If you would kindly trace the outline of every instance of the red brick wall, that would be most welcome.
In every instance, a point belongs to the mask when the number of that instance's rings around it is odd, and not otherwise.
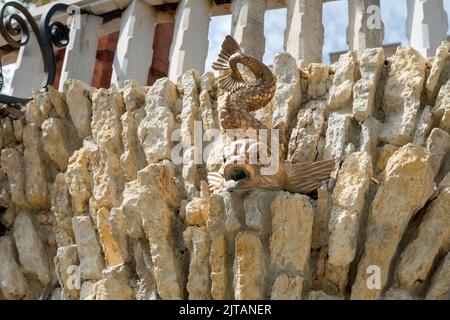
[[[142,85],[152,85],[157,79],[168,76],[170,47],[172,42],[174,27],[174,22],[156,24],[153,46],[153,57],[151,67],[149,71],[147,83]],[[100,37],[98,41],[98,47],[91,86],[99,88],[109,88],[112,74],[112,68],[114,56],[117,46],[119,36],[119,32]],[[53,86],[58,89],[59,81],[65,52],[64,48],[56,51],[57,72]]]
[[[99,88],[109,88],[112,74],[112,69],[113,61],[119,35],[119,31],[99,38],[98,45],[96,60],[92,82],[92,86]]]
[[[174,22],[168,22],[166,23],[161,23],[156,26],[153,47],[153,58],[151,67],[149,71],[148,81],[147,84],[150,85],[154,83],[157,79],[168,76],[169,63],[169,59],[170,49],[172,41],[174,28]]]

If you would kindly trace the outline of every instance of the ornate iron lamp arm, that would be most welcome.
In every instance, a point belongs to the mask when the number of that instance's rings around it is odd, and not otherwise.
[[[19,48],[28,44],[30,37],[30,26],[36,38],[43,59],[45,78],[41,86],[45,89],[54,81],[56,70],[56,61],[53,49],[53,45],[60,47],[64,47],[68,44],[69,38],[69,29],[61,22],[51,22],[53,15],[58,11],[66,11],[69,6],[67,4],[57,3],[52,6],[41,18],[39,26],[26,8],[18,2],[11,1],[6,3],[1,7],[0,16],[0,33],[9,45],[15,48]],[[0,103],[7,104],[25,104],[32,98],[22,98],[0,94]],[[14,13],[6,17],[6,8],[11,7],[22,13],[25,19],[21,15]],[[16,36],[20,36],[19,40],[14,39]]]
[[[45,46],[45,56],[43,52],[44,61],[47,61],[47,66],[44,65],[44,71],[47,75],[47,79],[43,84],[44,89],[54,81],[56,72],[56,60],[53,49],[53,45],[60,48],[67,46],[69,41],[69,30],[67,26],[60,22],[51,23],[51,20],[54,14],[58,11],[67,11],[68,5],[60,3],[56,3],[43,15],[40,21],[39,30]]]

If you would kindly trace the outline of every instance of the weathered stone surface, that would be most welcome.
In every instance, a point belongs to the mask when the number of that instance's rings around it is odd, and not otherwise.
[[[327,91],[327,81],[329,77],[330,70],[329,66],[323,64],[317,63],[311,63],[308,67],[308,97],[311,99],[317,99],[323,97]]]
[[[302,294],[304,278],[300,276],[296,276],[292,278],[285,274],[280,274],[275,280],[272,286],[271,299],[274,300],[299,300],[302,298]]]
[[[130,286],[116,279],[112,278],[113,279],[106,279],[98,281],[95,285],[95,300],[133,300],[133,295],[132,290]]]
[[[0,237],[0,288],[3,295],[6,299],[11,300],[18,300],[22,299],[26,296],[27,292],[27,286],[26,281],[21,271],[16,259],[16,255],[13,240],[8,236]]]
[[[118,156],[110,150],[101,148],[85,140],[85,145],[89,151],[89,160],[92,176],[93,188],[92,193],[94,209],[99,209],[103,207],[111,208],[120,206],[122,199],[122,194],[121,196],[119,181],[121,177],[120,160]]]
[[[343,300],[343,298],[341,297],[332,296],[327,294],[323,291],[311,291],[308,295],[308,300]]]
[[[25,195],[25,184],[24,165],[23,156],[15,149],[11,148],[1,149],[1,165],[2,169],[6,174],[8,178],[10,189],[11,199],[17,208],[29,208],[30,206],[27,199]]]
[[[449,53],[450,45],[447,41],[443,41],[436,51],[436,55],[433,61],[431,69],[428,77],[426,81],[425,87],[427,96],[432,97],[435,93],[437,88],[438,82],[443,70],[445,65],[445,61],[447,58]]]
[[[153,265],[149,247],[147,242],[143,239],[139,239],[135,243],[133,251],[136,265],[136,272],[139,278],[137,287],[135,291],[136,299],[141,300],[153,300],[157,299],[157,290],[153,272]]]
[[[191,147],[194,143],[194,121],[198,121],[200,118],[199,87],[200,73],[196,70],[188,70],[182,75],[181,80],[181,84],[183,88],[183,101],[182,108],[180,116],[181,122],[181,143],[183,147],[187,148]]]
[[[87,148],[83,148],[76,150],[70,158],[66,174],[66,182],[68,186],[70,195],[71,195],[74,205],[74,209],[76,213],[80,214],[86,211],[86,203],[88,202],[91,195],[91,181],[90,174],[88,169],[89,161],[89,153]]]
[[[42,130],[42,139],[43,149],[47,154],[50,159],[56,164],[58,169],[62,172],[66,171],[68,163],[68,159],[70,155],[70,151],[67,136],[68,128],[64,120],[59,119],[55,118],[48,118],[43,122],[41,126]]]
[[[22,212],[16,216],[14,223],[13,233],[20,263],[23,267],[24,273],[29,275],[40,282],[44,287],[51,279],[51,273],[47,253],[44,244],[41,240],[29,214]]]
[[[53,108],[51,114],[51,115],[61,119],[68,119],[69,117],[69,112],[68,107],[66,101],[66,96],[64,92],[61,92],[55,89],[51,86],[50,86],[46,89],[48,90],[47,94],[52,104]]]
[[[398,288],[392,287],[394,288],[390,288],[384,295],[383,299],[386,300],[413,300],[411,296],[405,291]]]
[[[429,300],[449,299],[450,295],[450,253],[447,254],[442,261],[431,282],[431,284],[425,298]]]
[[[436,123],[438,123],[440,128],[444,130],[448,133],[450,133],[450,78],[439,90],[438,95],[436,99],[435,105],[432,111]]]
[[[390,144],[385,144],[379,151],[378,158],[376,163],[376,167],[379,172],[383,171],[386,167],[387,163],[390,158],[398,149],[399,148],[395,146]]]
[[[433,171],[435,175],[439,172],[439,168],[444,157],[450,149],[450,134],[449,134],[443,130],[438,128],[434,128],[431,133],[427,140],[426,145],[426,149],[430,156],[430,163]]]
[[[139,82],[135,80],[125,80],[124,84],[123,93],[123,100],[125,104],[126,110],[127,112],[140,108],[144,105],[145,101],[145,95],[146,93],[144,88],[140,86]]]
[[[188,199],[193,197],[198,196],[199,190],[199,185],[200,183],[199,178],[199,174],[197,169],[197,165],[195,161],[198,157],[194,154],[196,153],[195,147],[190,147],[184,150],[183,157],[183,163],[182,174],[184,186]]]
[[[381,123],[374,117],[370,117],[362,122],[361,127],[361,135],[360,142],[361,144],[360,151],[364,151],[373,156],[376,154],[376,148],[379,142],[379,132],[381,127]]]
[[[79,263],[77,252],[77,248],[74,244],[69,246],[59,247],[56,254],[55,259],[54,257],[55,272],[60,285],[63,290],[62,293],[62,297],[67,300],[78,300],[80,287],[76,287],[81,285],[79,277],[79,271],[78,267]]]
[[[425,74],[425,60],[418,52],[411,48],[407,47],[398,47],[394,56],[388,58],[389,65],[389,69],[383,94],[382,107],[386,117],[384,127],[379,137],[384,141],[393,144],[402,145],[411,141],[412,135],[420,105],[420,99],[424,82]]]
[[[439,184],[439,190],[441,191],[445,189],[446,188],[450,188],[450,172],[448,172],[443,178]]]
[[[123,259],[124,263],[128,263],[131,259],[130,255],[128,251],[128,240],[126,230],[125,222],[122,210],[119,208],[112,208],[109,213],[108,218],[112,240],[117,244],[118,253]]]
[[[310,253],[313,219],[313,211],[308,197],[300,194],[291,194],[287,192],[280,192],[274,199],[271,206],[272,218],[272,231],[270,239],[270,263],[273,272],[284,272],[302,276],[306,276],[308,261]]]
[[[379,188],[372,205],[372,209],[369,214],[366,231],[367,237],[363,256],[359,264],[355,282],[352,288],[351,299],[376,299],[380,297],[381,291],[386,282],[390,265],[396,251],[402,235],[413,214],[423,207],[433,191],[433,174],[424,149],[419,147],[408,144],[395,153],[388,161],[385,179]],[[381,289],[369,289],[366,282],[368,276],[367,269],[370,265],[377,265],[380,269]]]
[[[13,125],[10,117],[3,117],[0,122],[1,126],[2,140],[4,148],[5,147],[13,145],[15,142],[15,136],[14,134]]]
[[[226,240],[224,235],[219,235],[217,236],[212,236],[211,241],[211,246],[209,262],[211,267],[211,295],[214,300],[223,300],[229,298],[228,273],[228,263],[227,259],[228,255],[227,246]]]
[[[188,281],[186,285],[190,300],[204,300],[210,298],[210,287],[209,264],[209,260],[210,242],[209,235],[205,226],[197,227],[190,226],[184,231],[183,235],[185,244],[189,251],[190,255],[190,260]]]
[[[79,138],[83,139],[91,134],[91,125],[92,109],[90,97],[90,88],[85,84],[77,80],[68,80],[64,85],[64,91],[66,94],[66,101],[71,119],[77,131]]]
[[[26,116],[26,120],[27,124],[33,124],[39,127],[42,123],[49,115],[52,108],[52,104],[47,93],[43,90],[33,90],[32,95],[33,99],[31,103],[31,100],[28,107],[27,105]]]
[[[51,294],[49,298],[49,300],[63,300],[63,295],[62,297],[63,292],[62,288],[55,288]]]
[[[77,248],[78,255],[80,263],[80,272],[82,280],[99,280],[102,276],[102,271],[104,268],[104,261],[100,245],[98,242],[94,227],[89,216],[77,216],[72,218],[72,222]]]
[[[275,55],[273,63],[273,71],[277,78],[277,85],[273,101],[273,107],[272,124],[276,125],[283,122],[287,126],[290,124],[291,120],[298,110],[301,100],[300,76],[297,67],[297,61],[288,53],[286,52]]]
[[[126,266],[122,264],[104,270],[102,274],[102,279],[95,284],[95,300],[129,300],[133,299],[133,291],[129,283],[130,272]]]
[[[171,135],[175,126],[172,110],[176,102],[176,87],[170,80],[164,78],[156,81],[146,95],[145,111],[146,115],[139,125],[138,132],[138,137],[144,151],[148,163],[156,162],[165,159],[170,159],[171,155]]]
[[[80,295],[80,300],[95,300],[95,285],[96,283],[92,281],[84,281],[82,285],[81,284]]]
[[[313,229],[312,233],[311,248],[313,249],[317,249],[324,246],[328,243],[329,232],[328,231],[328,225],[333,202],[332,195],[323,184],[317,191],[318,193],[318,198],[316,204],[316,210],[314,214]]]
[[[323,153],[323,159],[342,159],[344,156],[347,141],[352,119],[352,116],[348,114],[341,114],[334,112],[330,114],[328,120],[328,124],[326,132],[326,136],[325,147]]]
[[[142,108],[137,110],[125,112],[121,117],[122,127],[122,140],[124,148],[124,151],[120,157],[120,162],[124,177],[128,182],[136,179],[138,170],[145,165],[145,156],[138,139],[137,132],[138,127],[145,115],[145,110]],[[127,109],[129,108],[127,104]]]
[[[12,121],[14,136],[16,141],[18,142],[22,142],[23,135],[23,131],[24,123],[23,119],[18,119]]]
[[[413,143],[417,145],[424,146],[427,138],[432,128],[433,122],[433,116],[431,111],[431,107],[427,105],[423,109],[420,114],[418,122],[416,126],[416,128],[413,139]]]
[[[185,212],[186,218],[186,222],[190,225],[199,225],[197,226],[205,225],[208,217],[208,199],[198,198],[194,198],[193,200],[186,204]]]
[[[51,209],[54,214],[57,225],[56,236],[56,241],[59,247],[67,246],[74,243],[74,236],[72,226],[72,211],[70,199],[68,190],[68,186],[66,182],[66,175],[63,173],[59,173],[56,177],[53,185],[52,194],[52,205]]]
[[[107,208],[103,207],[97,211],[97,228],[101,245],[105,256],[106,266],[111,267],[127,262],[128,258],[126,246],[126,237],[123,236],[123,233],[116,236],[123,242],[119,244],[113,236],[113,224],[109,217],[111,217],[110,212]],[[120,212],[120,209],[115,212]],[[122,231],[126,231],[123,228]]]
[[[92,112],[93,112],[91,125],[93,137],[98,146],[118,155],[121,153],[123,148],[121,138],[122,127],[120,118],[124,111],[125,107],[122,95],[114,89],[98,89],[92,96]]]
[[[330,214],[329,229],[330,235],[328,245],[328,256],[325,274],[326,280],[333,283],[337,287],[339,292],[343,293],[348,280],[348,271],[351,263],[355,257],[359,228],[366,195],[369,187],[372,175],[372,163],[370,155],[366,153],[355,152],[348,156],[344,162],[339,172],[333,194],[333,207]]]
[[[353,91],[353,113],[355,118],[359,121],[363,121],[373,114],[375,97],[378,82],[379,82],[384,61],[384,52],[382,48],[369,48],[364,51],[361,56],[359,62],[361,75],[361,79],[356,82]]]
[[[24,155],[25,181],[26,185],[25,192],[29,203],[33,206],[40,209],[48,209],[50,206],[50,194],[48,186],[49,178],[46,164],[42,152],[42,145],[40,139],[40,135],[41,135],[39,127],[33,124],[28,124],[24,129],[23,137],[24,151]]]
[[[297,124],[292,130],[288,148],[288,158],[292,163],[301,162],[315,161],[317,156],[318,143],[325,124],[324,115],[324,110],[326,105],[325,101],[319,100],[315,100],[307,103],[303,109],[297,114]]]
[[[344,108],[350,103],[352,96],[354,82],[355,68],[355,62],[354,51],[349,52],[341,55],[334,75],[332,88],[331,87],[327,105],[330,110],[336,110]]]
[[[125,223],[126,230],[128,235],[132,238],[140,238],[144,236],[142,228],[142,221],[140,213],[148,208],[149,203],[147,195],[149,191],[149,188],[139,180],[139,174],[137,179],[126,184],[125,189],[123,193],[123,201],[120,207],[122,211]]]
[[[141,211],[142,227],[149,241],[154,269],[154,274],[157,285],[159,296],[163,299],[180,299],[183,297],[180,283],[180,264],[175,247],[174,229],[175,217],[174,209],[179,208],[179,197],[178,190],[173,180],[174,172],[173,166],[166,162],[155,164],[151,164],[139,172],[137,181],[143,186],[145,185],[148,189],[143,200],[145,204],[145,210]]]
[[[430,271],[435,258],[448,240],[450,236],[450,188],[445,188],[439,195],[428,207],[422,222],[419,227],[417,238],[409,244],[402,254],[397,273],[400,284],[407,290],[412,291],[418,287],[421,283],[425,281]]]
[[[264,299],[264,288],[266,271],[265,267],[263,246],[259,237],[256,233],[248,231],[237,233],[235,240],[235,258],[233,270],[234,270],[234,293],[235,299],[242,300],[249,300]]]
[[[225,103],[213,72],[185,71],[176,84],[162,78],[150,87],[141,87],[135,80],[126,81],[124,89],[95,89],[75,81],[67,81],[64,94],[52,89],[35,91],[23,118],[2,117],[0,123],[0,299],[38,299],[48,280],[57,278],[62,286],[49,292],[51,299],[342,299],[449,299],[448,226],[450,175],[450,104],[449,57],[443,44],[436,57],[424,59],[410,48],[399,48],[396,55],[383,62],[382,49],[371,49],[355,54],[349,53],[334,65],[312,64],[306,69],[299,69],[288,54],[277,55],[272,69],[277,77],[277,91],[272,102],[253,115],[269,127],[284,122],[286,130],[286,158],[294,163],[329,159],[339,160],[331,178],[309,197],[276,190],[250,190],[244,193],[220,191],[210,194],[205,175],[223,162],[223,145],[218,143],[212,148],[204,141],[206,165],[195,164],[192,145],[195,132],[219,128],[218,111]],[[301,19],[303,0],[288,1],[288,38],[292,40],[295,16]],[[218,132],[209,130],[207,139],[215,141]],[[380,270],[380,289],[372,289]],[[206,8],[196,3],[191,9]]]
[[[217,109],[217,100],[214,100],[213,97],[216,93],[214,86],[215,82],[215,78],[213,72],[205,72],[201,77],[200,83],[201,91],[199,97],[200,105],[201,119],[203,126],[204,131],[211,129],[219,129],[219,123]]]

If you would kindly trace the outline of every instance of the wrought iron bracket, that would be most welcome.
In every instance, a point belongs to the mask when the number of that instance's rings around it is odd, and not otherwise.
[[[58,21],[52,22],[53,15],[59,11],[67,12],[69,5],[61,3],[56,3],[47,10],[41,18],[38,24],[28,10],[18,2],[12,1],[5,3],[0,10],[0,33],[8,44],[15,48],[26,46],[29,42],[32,31],[37,41],[42,56],[44,68],[44,79],[41,88],[46,89],[54,81],[56,72],[56,60],[53,46],[61,48],[67,46],[69,39],[69,28],[64,24]],[[15,105],[24,105],[33,98],[26,98],[22,98],[0,94],[0,104]],[[8,8],[14,8],[22,14],[14,13],[6,16]],[[80,9],[79,13],[87,13]],[[2,74],[0,73],[1,78],[3,78]]]

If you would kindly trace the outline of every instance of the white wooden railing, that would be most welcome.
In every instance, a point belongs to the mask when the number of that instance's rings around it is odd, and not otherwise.
[[[153,53],[153,42],[155,25],[162,22],[174,21],[175,26],[169,59],[170,63],[168,77],[175,81],[184,71],[193,68],[203,71],[208,51],[208,33],[211,16],[228,14],[232,15],[231,33],[247,52],[258,58],[262,58],[265,46],[264,29],[264,14],[266,10],[287,7],[287,26],[285,32],[284,47],[298,62],[298,67],[306,67],[313,62],[321,62],[324,37],[324,30],[322,22],[322,6],[324,1],[314,0],[66,0],[61,2],[76,5],[94,14],[103,14],[123,9],[121,16],[106,23],[102,23],[102,19],[94,15],[82,14],[79,26],[72,22],[70,34],[70,42],[66,50],[60,81],[60,90],[65,80],[72,78],[91,83],[96,56],[98,36],[120,31],[117,49],[115,53],[111,81],[111,87],[120,87],[126,79],[135,79],[146,85]],[[447,27],[447,15],[443,6],[443,0],[407,0],[408,15],[407,24],[407,33],[411,45],[425,56],[433,55],[440,42],[446,39]],[[382,45],[385,32],[380,13],[380,0],[348,0],[349,20],[347,31],[347,42],[350,49],[360,51],[370,47],[377,47]],[[32,88],[39,88],[41,81],[41,59],[37,46],[32,43],[20,49],[11,85],[11,94],[18,96],[27,96]],[[31,12],[37,20],[52,4],[36,8]],[[6,43],[0,38],[0,47]],[[67,19],[63,15],[59,19]]]

